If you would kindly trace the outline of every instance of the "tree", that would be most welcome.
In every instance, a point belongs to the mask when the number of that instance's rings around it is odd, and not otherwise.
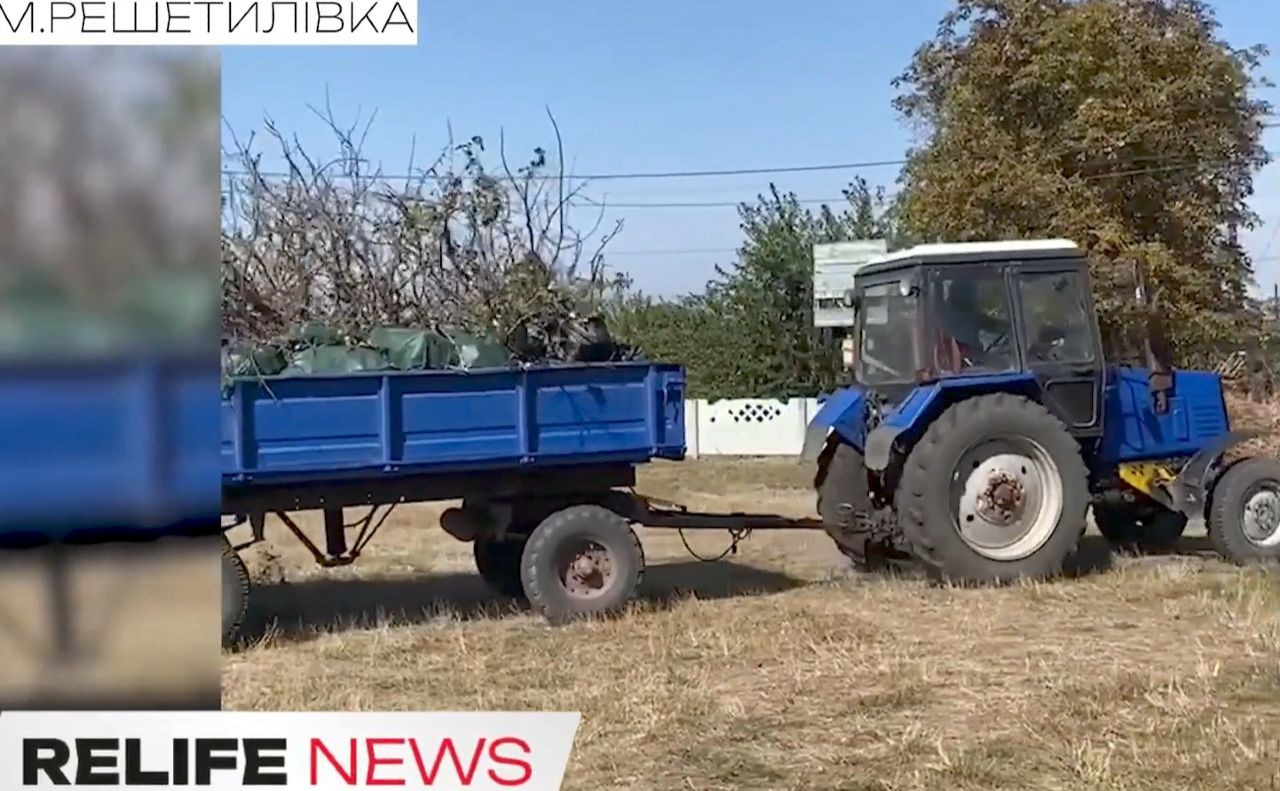
[[[1252,266],[1235,232],[1258,221],[1247,206],[1254,172],[1269,160],[1261,143],[1262,119],[1271,108],[1255,96],[1255,71],[1265,48],[1236,49],[1219,39],[1213,13],[1202,0],[957,0],[957,7],[943,19],[936,37],[923,45],[895,84],[901,92],[895,105],[924,139],[904,167],[898,219],[907,233],[926,240],[957,241],[1051,236],[1075,239],[1089,250],[1104,329],[1124,330],[1136,320],[1131,274],[1135,263],[1144,265],[1174,328],[1174,340],[1183,351],[1204,347],[1233,330],[1236,315],[1243,310]]]
[[[716,269],[717,275],[703,294],[664,303],[636,295],[613,310],[612,320],[619,335],[639,345],[649,356],[682,362],[688,370],[690,393],[696,397],[780,397],[812,395],[835,384],[839,373],[840,353],[831,340],[819,336],[813,327],[812,246],[817,243],[876,237],[883,233],[884,195],[859,178],[845,190],[846,204],[840,207],[822,206],[816,212],[804,208],[794,193],[783,193],[773,186],[753,204],[743,204],[738,211],[745,238],[734,263]]]

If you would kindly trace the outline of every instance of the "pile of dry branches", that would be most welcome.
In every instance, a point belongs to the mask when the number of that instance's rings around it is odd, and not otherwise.
[[[557,144],[554,161],[540,148],[526,164],[514,168],[500,139],[496,169],[487,168],[485,142],[479,137],[447,145],[434,161],[422,167],[411,159],[405,177],[388,177],[364,157],[363,150],[372,121],[342,126],[329,108],[315,111],[336,137],[338,156],[320,160],[268,118],[265,136],[284,164],[277,172],[265,167],[254,137],[242,141],[232,133],[223,192],[222,311],[224,337],[265,341],[304,321],[320,321],[342,331],[358,333],[377,326],[456,326],[505,336],[535,316],[571,310],[587,311],[606,289],[602,252],[621,225],[601,231],[599,216],[590,230],[578,231],[569,217],[586,183],[572,183],[563,171],[563,148],[554,117],[550,117]]]

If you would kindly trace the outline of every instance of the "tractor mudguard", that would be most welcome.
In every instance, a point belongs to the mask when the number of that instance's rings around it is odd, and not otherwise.
[[[874,471],[882,471],[887,468],[891,457],[893,445],[900,435],[912,429],[923,418],[928,421],[930,408],[937,400],[944,386],[940,381],[931,384],[917,387],[910,392],[897,407],[875,428],[867,436],[864,457],[867,468]]]
[[[867,391],[860,386],[851,386],[838,391],[827,398],[808,426],[801,456],[806,461],[816,461],[824,448],[829,433],[834,431],[846,442],[861,451],[865,443],[866,429],[866,409]]]
[[[1211,467],[1228,449],[1259,436],[1261,432],[1240,430],[1230,431],[1221,435],[1201,448],[1182,468],[1169,487],[1173,508],[1192,518],[1203,515],[1208,489],[1211,484]]]
[[[889,466],[894,445],[902,438],[912,445],[922,435],[930,423],[949,406],[965,398],[997,392],[1025,394],[1033,391],[1035,380],[1032,374],[1024,372],[1004,372],[947,377],[915,387],[867,436],[864,457],[867,468],[874,471],[883,471]]]

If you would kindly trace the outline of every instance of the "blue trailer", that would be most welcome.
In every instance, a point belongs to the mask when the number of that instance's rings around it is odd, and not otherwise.
[[[442,527],[455,538],[472,543],[477,570],[498,593],[526,599],[552,621],[614,609],[630,599],[643,573],[644,556],[631,525],[741,530],[791,526],[821,527],[768,516],[744,514],[698,514],[654,503],[633,493],[636,466],[656,459],[681,460],[685,454],[685,373],[681,366],[634,362],[559,365],[462,371],[378,372],[350,375],[235,379],[222,400],[223,513],[253,527],[252,540],[224,552],[224,619],[228,639],[247,610],[248,577],[236,551],[264,538],[266,514],[274,513],[323,566],[343,565],[357,559],[395,503],[461,500],[443,515]],[[299,529],[289,512],[320,509],[324,514],[324,546],[317,546]],[[371,507],[350,541],[344,508]]]
[[[124,354],[46,361],[22,360],[0,361],[0,542],[5,546],[38,544],[66,540],[81,542],[207,531],[219,512],[220,495],[217,453],[217,372],[207,351],[140,349]]]
[[[215,535],[221,495],[217,452],[218,372],[207,350],[133,348],[116,353],[93,356],[0,360],[0,548],[46,547],[28,558],[46,563],[48,618],[53,634],[49,662],[73,660],[87,648],[77,641],[67,543],[83,544],[178,535]]]

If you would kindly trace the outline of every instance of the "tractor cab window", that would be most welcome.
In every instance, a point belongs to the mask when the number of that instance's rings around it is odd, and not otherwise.
[[[862,294],[859,310],[860,339],[858,361],[858,380],[869,385],[913,381],[917,367],[915,349],[917,313],[917,296],[910,288],[904,288],[904,280],[866,286]]]
[[[974,268],[940,270],[934,283],[932,304],[935,358],[934,364],[941,375],[988,371],[1002,371],[1017,368],[1016,346],[1008,294],[1003,271],[998,268]]]
[[[1082,278],[1078,272],[1058,272],[1054,273],[1024,273],[1018,277],[1019,298],[1021,302],[1025,323],[1025,339],[1028,363],[1092,363],[1095,356],[1090,317]]]

